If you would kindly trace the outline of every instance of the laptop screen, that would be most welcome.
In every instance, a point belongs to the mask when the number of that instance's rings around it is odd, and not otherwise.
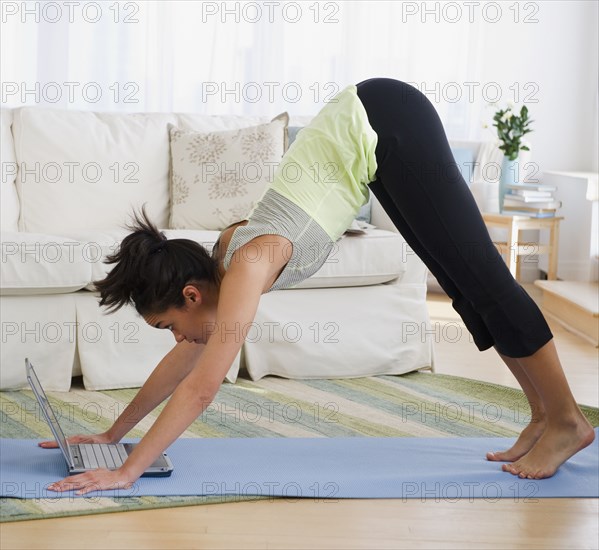
[[[69,446],[65,436],[59,424],[57,419],[31,363],[26,358],[26,369],[28,381],[44,415],[48,423],[65,458],[71,467],[73,465],[73,461]]]

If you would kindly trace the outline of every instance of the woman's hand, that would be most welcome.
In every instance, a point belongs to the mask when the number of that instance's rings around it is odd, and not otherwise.
[[[116,441],[113,441],[111,437],[108,432],[105,432],[100,434],[82,435],[77,435],[67,438],[67,442],[69,445],[83,443],[95,443],[93,444],[103,443],[107,444],[116,443]],[[45,441],[38,443],[38,446],[45,448],[57,448],[58,446],[56,441],[51,440],[49,441]]]
[[[130,489],[137,478],[126,473],[123,467],[115,470],[97,469],[67,477],[48,486],[48,490],[59,492],[75,490],[77,495],[81,495],[93,491],[123,489]]]

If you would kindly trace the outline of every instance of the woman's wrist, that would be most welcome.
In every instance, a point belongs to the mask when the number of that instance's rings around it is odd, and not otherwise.
[[[143,473],[144,473],[145,469],[141,470],[141,471],[130,464],[127,463],[132,462],[128,459],[118,469],[121,474],[126,481],[132,483],[136,481],[140,478]]]
[[[120,437],[115,429],[115,425],[113,425],[103,434],[107,437],[109,445],[110,444],[114,444],[118,443],[121,439],[122,435]]]

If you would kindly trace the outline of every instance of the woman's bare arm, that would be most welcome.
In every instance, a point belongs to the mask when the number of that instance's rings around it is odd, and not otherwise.
[[[271,279],[274,271],[280,269],[279,262],[263,261],[241,261],[232,262],[221,283],[214,331],[188,375],[180,381],[167,404],[150,429],[119,469],[113,471],[105,470],[96,470],[68,477],[50,487],[51,490],[79,489],[79,495],[93,490],[129,487],[164,450],[207,408],[214,398],[243,343],[248,330],[255,317],[261,295],[267,282]],[[265,247],[262,258],[269,258],[268,251]]]
[[[178,385],[189,373],[197,362],[205,347],[204,344],[189,343],[185,340],[176,344],[173,348],[158,364],[134,398],[119,416],[112,426],[107,432],[112,442],[118,442],[142,419],[173,393]]]
[[[154,460],[162,452],[210,405],[219,389],[225,376],[243,344],[247,331],[255,316],[268,270],[261,262],[235,262],[222,280],[215,324],[215,331],[210,337],[201,356],[187,377],[180,383],[155,423],[131,454],[121,469],[129,479],[137,479]]]
[[[173,392],[177,386],[189,373],[196,363],[204,348],[205,344],[195,344],[183,341],[176,344],[164,357],[155,368],[134,398],[119,416],[111,427],[104,434],[76,435],[68,438],[69,444],[98,442],[107,443],[117,443],[141,420]],[[45,441],[38,444],[43,448],[57,448],[57,441]]]

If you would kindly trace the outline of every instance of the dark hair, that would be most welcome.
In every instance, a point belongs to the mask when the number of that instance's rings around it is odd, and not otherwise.
[[[110,312],[116,311],[127,304],[132,303],[140,314],[160,313],[171,307],[181,307],[185,304],[182,290],[187,284],[205,282],[218,288],[219,282],[218,264],[201,244],[188,239],[167,239],[164,233],[160,231],[149,219],[143,205],[141,214],[133,213],[134,224],[124,226],[132,231],[122,241],[118,250],[103,261],[107,264],[116,264],[104,279],[93,283],[101,295],[100,306],[108,306]]]

